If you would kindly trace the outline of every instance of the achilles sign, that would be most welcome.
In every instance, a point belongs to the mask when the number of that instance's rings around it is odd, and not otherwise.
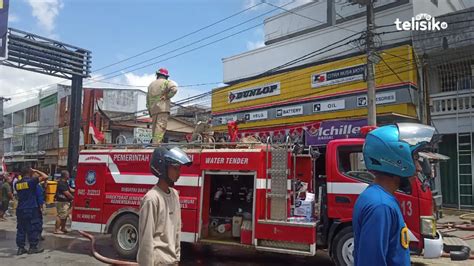
[[[269,84],[262,86],[251,88],[247,88],[229,92],[228,98],[228,102],[231,103],[241,102],[251,100],[278,95],[280,94],[280,82]]]

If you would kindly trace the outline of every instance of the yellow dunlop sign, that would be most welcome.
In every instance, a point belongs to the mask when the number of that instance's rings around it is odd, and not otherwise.
[[[405,226],[401,229],[400,236],[400,241],[403,248],[407,249],[409,246],[409,240],[408,229],[405,223]]]
[[[235,112],[247,107],[256,107],[265,108],[269,105],[278,105],[293,99],[302,99],[318,97],[335,97],[352,93],[356,93],[366,89],[367,85],[364,79],[364,73],[367,56],[363,54],[301,68],[297,68],[280,73],[268,75],[237,83],[226,87],[214,89],[212,93],[212,114]],[[416,68],[411,45],[403,45],[401,46],[380,51],[381,62],[375,66],[377,88],[410,84],[416,86]]]

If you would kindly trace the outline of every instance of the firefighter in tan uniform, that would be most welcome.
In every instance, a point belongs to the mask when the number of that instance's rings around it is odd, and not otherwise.
[[[151,83],[148,87],[147,100],[147,107],[149,114],[152,119],[152,143],[157,144],[161,143],[165,134],[170,113],[170,100],[177,92],[177,86],[176,82],[168,79],[169,77],[168,70],[161,68],[156,72],[157,79]]]
[[[137,261],[140,266],[165,265],[177,265],[180,259],[181,210],[178,192],[173,188],[174,184],[179,178],[181,166],[193,164],[191,160],[183,151],[176,147],[171,149],[164,147],[157,147],[153,153],[150,162],[150,166],[151,172],[160,179],[157,184],[147,192],[141,202],[139,214],[139,221],[138,246]]]

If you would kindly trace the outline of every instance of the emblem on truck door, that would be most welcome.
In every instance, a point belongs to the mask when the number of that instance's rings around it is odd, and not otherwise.
[[[86,175],[85,182],[87,185],[91,186],[95,184],[96,182],[96,172],[91,170],[92,171],[88,171]]]

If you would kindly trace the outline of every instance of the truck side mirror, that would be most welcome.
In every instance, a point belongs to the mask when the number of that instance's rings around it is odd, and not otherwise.
[[[422,171],[424,175],[428,178],[430,178],[432,173],[431,170],[431,165],[428,159],[427,158],[423,158],[422,165],[421,163],[422,169]]]

